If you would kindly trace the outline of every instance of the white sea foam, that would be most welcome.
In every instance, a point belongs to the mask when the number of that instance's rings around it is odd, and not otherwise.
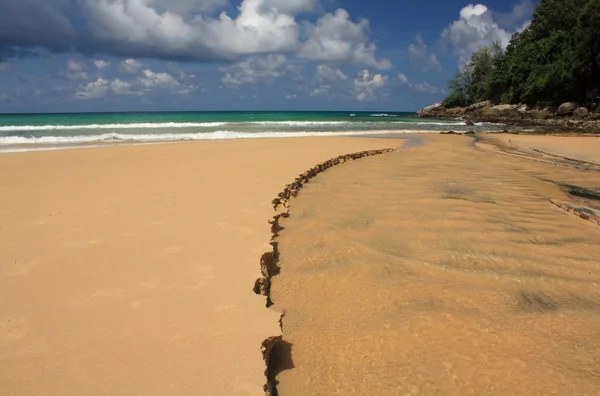
[[[388,114],[384,113],[379,113],[381,114],[371,114],[370,117],[397,117],[397,115]]]
[[[424,133],[429,131],[416,130],[371,130],[369,131],[343,131],[327,132],[323,131],[283,132],[263,132],[257,133],[226,131],[221,131],[205,133],[157,134],[130,134],[110,133],[99,135],[77,136],[50,136],[38,137],[6,136],[0,137],[0,152],[12,152],[38,150],[43,150],[80,147],[84,145],[88,147],[95,144],[144,143],[186,141],[216,140],[262,138],[308,137],[323,136],[347,136],[393,134],[414,133]]]
[[[250,122],[253,124],[267,126],[319,126],[336,125],[340,125],[349,124],[349,121],[260,121],[258,122]]]
[[[227,122],[183,123],[167,122],[165,123],[138,123],[116,124],[93,124],[71,125],[36,125],[4,126],[0,126],[0,132],[36,131],[61,130],[111,129],[109,130],[122,129],[148,129],[171,128],[213,127],[225,126]]]

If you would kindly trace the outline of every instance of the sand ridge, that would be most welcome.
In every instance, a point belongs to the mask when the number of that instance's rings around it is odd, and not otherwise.
[[[562,211],[550,201],[579,202],[591,199],[569,195],[558,186],[569,183],[591,189],[600,184],[599,174],[476,150],[469,138],[457,136],[433,136],[425,146],[407,148],[334,169],[317,177],[296,200],[288,218],[282,219],[279,241],[281,273],[273,279],[272,296],[275,308],[286,311],[282,323],[287,357],[277,369],[278,395],[450,394],[467,395],[599,394],[600,341],[597,330],[600,325],[600,231],[596,225]]]
[[[280,270],[277,264],[279,260],[279,252],[277,238],[281,229],[280,220],[289,217],[289,201],[298,196],[301,189],[314,177],[332,167],[370,156],[383,154],[395,151],[395,148],[364,151],[339,156],[320,163],[299,175],[292,183],[287,185],[272,202],[274,211],[279,213],[269,220],[271,227],[271,239],[269,243],[273,249],[262,255],[260,260],[261,278],[256,279],[253,290],[256,294],[265,296],[267,309],[273,305],[270,290],[273,277],[278,275]],[[269,396],[277,394],[276,383],[276,372],[277,368],[286,357],[286,350],[287,346],[283,341],[282,335],[268,337],[261,343],[261,352],[266,365],[265,375],[267,381],[264,387],[265,394]],[[281,329],[285,313],[281,312],[279,323]]]

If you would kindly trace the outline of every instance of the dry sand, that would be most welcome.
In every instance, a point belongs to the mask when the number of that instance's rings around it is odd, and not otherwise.
[[[0,155],[0,395],[82,396],[105,395],[260,395],[265,381],[260,341],[279,332],[278,313],[265,309],[265,299],[252,293],[253,281],[259,276],[259,256],[268,249],[270,200],[292,177],[320,161],[344,153],[399,145],[400,141],[348,138],[306,138],[208,142],[7,154]]]
[[[273,278],[271,296],[276,308],[286,311],[283,320],[283,341],[273,365],[279,396],[338,395],[600,395],[600,227],[564,211],[549,203],[553,199],[584,204],[594,199],[567,195],[564,184],[600,191],[600,173],[542,163],[483,150],[473,146],[471,138],[456,136],[423,137],[424,144],[338,166],[314,178],[291,203],[290,217],[281,221],[283,229],[278,236],[281,274]],[[560,152],[577,153],[576,149],[562,146]]]

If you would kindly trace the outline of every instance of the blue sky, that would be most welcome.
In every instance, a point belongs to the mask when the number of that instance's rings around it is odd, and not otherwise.
[[[440,100],[446,93],[446,83],[473,51],[499,39],[506,46],[512,34],[525,28],[531,19],[535,0],[490,0],[480,3],[452,0],[142,0],[1,0],[0,5],[0,112],[158,111],[163,110],[359,110],[412,111]]]

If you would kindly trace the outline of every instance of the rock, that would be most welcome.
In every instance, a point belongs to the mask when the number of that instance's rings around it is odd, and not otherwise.
[[[465,125],[468,126],[473,126],[474,124],[473,122],[467,119],[465,122]]]
[[[466,108],[466,111],[470,112],[471,111],[482,110],[480,109],[491,107],[493,106],[493,103],[491,101],[487,100],[488,101],[479,102],[472,105]]]
[[[520,115],[517,109],[517,105],[496,105],[498,106],[493,106],[489,108],[485,108],[480,114],[484,117],[489,118],[492,120],[502,118],[520,118]]]
[[[532,110],[531,107],[525,104],[524,104],[517,108],[520,113],[524,113],[529,112]]]
[[[543,120],[548,119],[554,116],[554,113],[551,113],[544,110],[533,110],[528,113],[528,114],[530,118],[539,120]]]
[[[574,102],[567,102],[562,104],[561,104],[558,109],[557,114],[560,116],[568,116],[572,115],[574,111],[578,108],[578,104]]]
[[[573,116],[576,118],[586,118],[589,114],[589,112],[587,108],[583,107],[580,107],[573,111]]]
[[[462,107],[454,107],[456,108],[446,109],[444,115],[444,116],[449,117],[460,117],[464,115],[466,111],[466,108]]]
[[[542,109],[544,110],[541,111],[553,114],[556,114],[558,110],[558,108],[553,106],[548,106]]]
[[[422,117],[433,116],[444,111],[445,109],[446,108],[441,105],[441,103],[436,103],[436,104],[422,108],[417,113],[417,115]]]

